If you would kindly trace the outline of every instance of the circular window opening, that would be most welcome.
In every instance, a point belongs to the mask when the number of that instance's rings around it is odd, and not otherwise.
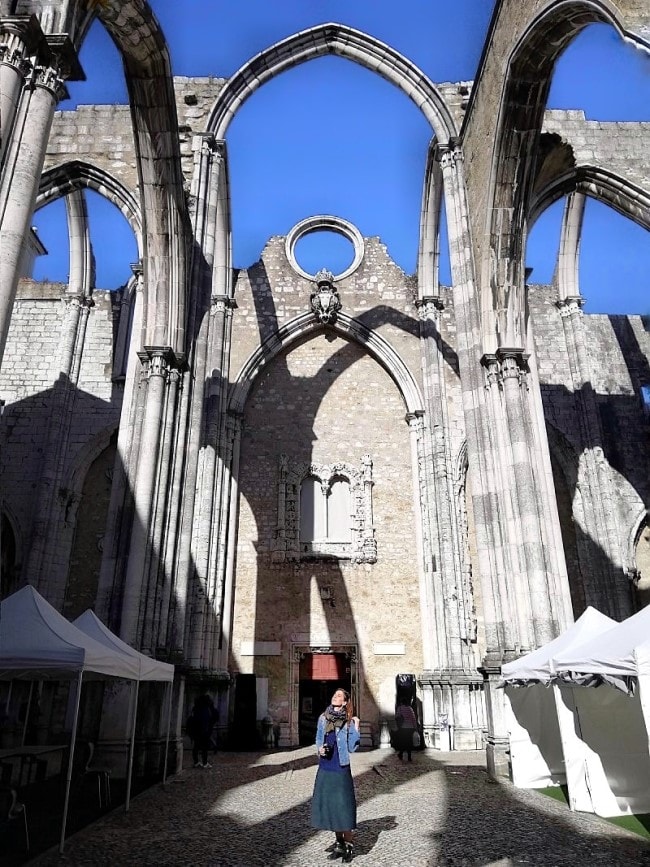
[[[353,243],[346,237],[332,230],[323,229],[314,231],[301,237],[296,243],[294,256],[299,266],[308,274],[315,274],[324,268],[335,274],[340,274],[346,271],[352,265],[355,255],[355,249]]]

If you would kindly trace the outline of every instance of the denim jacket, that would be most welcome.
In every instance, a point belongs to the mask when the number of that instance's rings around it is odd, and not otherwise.
[[[345,766],[350,764],[350,759],[349,754],[357,750],[360,742],[360,733],[354,724],[347,723],[336,730],[336,736],[339,760],[341,766]],[[316,739],[316,748],[317,752],[324,743],[326,720],[323,713],[318,720]]]

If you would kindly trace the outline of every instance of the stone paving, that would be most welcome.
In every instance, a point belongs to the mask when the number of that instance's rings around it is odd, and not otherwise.
[[[422,867],[426,865],[500,867],[512,865],[650,865],[650,843],[593,815],[571,813],[565,805],[535,791],[515,789],[509,782],[495,783],[487,778],[483,753],[416,753],[412,763],[401,762],[393,751],[377,750],[353,755],[359,822],[353,864]],[[272,753],[224,753],[214,756],[212,769],[186,769],[164,787],[156,786],[133,800],[128,815],[121,808],[68,839],[64,856],[51,851],[29,862],[40,867],[59,865],[119,865],[209,865],[213,867],[265,867],[327,865],[332,834],[311,829],[308,814],[316,764],[312,747]]]

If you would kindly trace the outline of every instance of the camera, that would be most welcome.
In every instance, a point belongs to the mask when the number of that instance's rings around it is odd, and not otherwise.
[[[334,751],[333,745],[325,743],[323,746],[323,758],[331,759]]]

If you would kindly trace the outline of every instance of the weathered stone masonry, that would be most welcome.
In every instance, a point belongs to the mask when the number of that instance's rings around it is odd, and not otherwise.
[[[650,383],[650,341],[642,318],[585,315],[578,263],[585,196],[593,197],[649,228],[648,124],[593,122],[576,112],[544,111],[556,56],[589,21],[603,21],[647,48],[650,20],[645,2],[626,0],[604,4],[522,0],[497,1],[475,82],[434,84],[395,50],[343,24],[320,24],[261,52],[231,78],[173,78],[164,36],[146,3],[108,1],[93,7],[122,53],[131,106],[81,106],[74,112],[55,111],[67,81],[82,75],[75,57],[89,21],[76,4],[0,3],[2,39],[0,318],[2,429],[0,464],[3,510],[2,593],[30,582],[69,617],[88,606],[133,646],[178,664],[173,717],[178,746],[187,704],[204,688],[218,698],[224,743],[269,714],[280,745],[294,744],[309,734],[311,700],[319,694],[316,657],[332,659],[359,704],[365,744],[386,745],[397,673],[416,674],[418,707],[427,748],[486,747],[493,774],[507,767],[507,738],[498,683],[501,663],[558,635],[588,603],[619,619],[647,599],[648,415],[641,393]],[[379,237],[360,240],[358,266],[345,278],[305,276],[287,254],[285,238],[272,237],[253,266],[235,273],[230,257],[230,206],[226,136],[229,122],[248,95],[284,69],[330,53],[376,70],[416,103],[433,128],[424,182],[418,274],[407,276],[391,261]],[[96,289],[83,191],[93,188],[118,206],[134,230],[140,259],[127,286],[114,293]],[[33,209],[65,196],[70,239],[70,278],[67,285],[19,281],[19,264]],[[554,286],[527,286],[525,240],[535,218],[560,196],[566,200]],[[345,537],[307,538],[300,494],[312,487],[331,523]],[[439,285],[439,208],[446,208],[452,286]],[[99,736],[118,752],[126,732],[105,722]],[[350,232],[335,215],[312,219]],[[253,674],[257,707],[244,698]]]

